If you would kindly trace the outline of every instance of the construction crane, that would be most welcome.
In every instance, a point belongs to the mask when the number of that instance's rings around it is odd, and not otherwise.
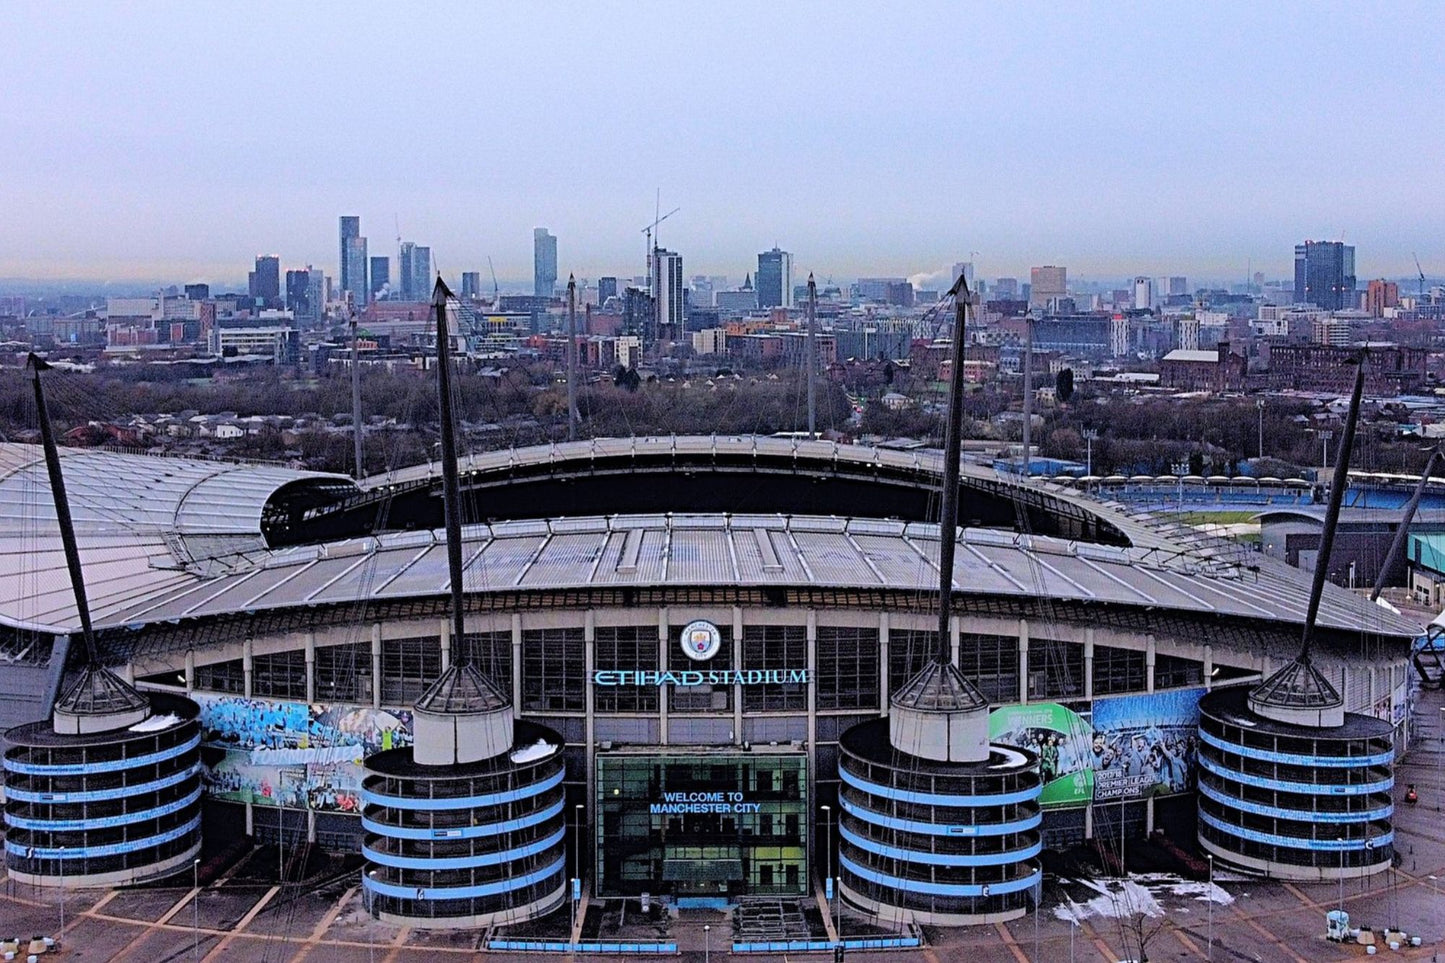
[[[1412,253],[1417,268],[1418,280],[1418,300],[1423,303],[1424,297],[1425,281],[1425,277],[1418,258],[1418,254]]]
[[[652,254],[654,249],[653,244],[654,231],[660,223],[678,212],[681,208],[675,208],[664,215],[655,217],[654,221],[645,227],[643,231],[646,235],[646,254],[648,267],[650,274]]]
[[[499,287],[492,260],[488,255],[488,262],[493,282],[494,292],[493,308],[496,309],[499,303]]]

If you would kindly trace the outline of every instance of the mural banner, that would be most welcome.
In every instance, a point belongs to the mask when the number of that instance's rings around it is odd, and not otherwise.
[[[1039,756],[1043,787],[1041,802],[1043,806],[1075,806],[1087,804],[1094,798],[1094,771],[1090,748],[1091,726],[1085,715],[1059,703],[1033,703],[1003,706],[990,713],[990,739],[995,742],[1032,751]]]
[[[197,693],[192,696],[199,705],[206,765],[203,779],[210,794],[227,801],[341,812],[359,812],[363,757],[373,752],[412,744],[411,711],[344,705],[311,705],[273,700]]]
[[[1198,703],[1206,690],[1200,688],[1093,700],[1093,717],[1094,801],[1101,802],[1187,792],[1194,787],[1197,752]]]

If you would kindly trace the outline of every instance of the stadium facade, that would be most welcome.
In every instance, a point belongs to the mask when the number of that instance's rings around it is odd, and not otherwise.
[[[1003,853],[1031,860],[1041,848],[1161,826],[1192,832],[1200,783],[1219,796],[1232,788],[1201,774],[1200,697],[1264,679],[1294,656],[1309,594],[1306,577],[1280,563],[1055,486],[965,466],[949,652],[990,702],[989,739],[1037,762],[1037,785],[982,766],[977,777],[901,760],[886,739],[891,702],[937,650],[938,454],[779,439],[698,437],[593,441],[477,456],[462,464],[469,519],[464,536],[465,636],[452,645],[438,479],[425,467],[362,482],[319,473],[78,450],[62,452],[103,662],[142,690],[196,702],[207,807],[231,807],[249,833],[380,853],[395,878],[375,890],[406,919],[405,890],[443,884],[435,863],[461,844],[526,859],[526,897],[540,907],[564,897],[561,882],[581,876],[597,897],[649,895],[712,902],[748,895],[806,895],[822,877],[839,877],[844,898],[864,912],[942,922],[1015,909],[1038,882],[1034,872],[990,874]],[[77,629],[38,447],[0,444],[0,539],[13,562],[0,577],[0,722],[13,726],[46,718],[59,695]],[[533,757],[514,749],[505,779],[478,760],[462,786],[429,787],[427,796],[469,799],[475,810],[451,820],[389,807],[390,786],[413,776],[387,752],[414,744],[426,690],[451,666],[453,651],[512,700],[518,733],[558,748]],[[1321,604],[1314,663],[1343,696],[1349,712],[1374,717],[1371,757],[1405,748],[1410,642],[1420,626],[1329,585]],[[447,880],[475,900],[460,916],[487,920],[496,879]],[[1286,830],[1327,847],[1336,830],[1296,820]]]

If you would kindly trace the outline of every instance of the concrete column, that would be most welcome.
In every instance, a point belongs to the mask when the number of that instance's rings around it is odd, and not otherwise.
[[[961,647],[961,620],[957,614],[952,614],[950,618],[949,631],[949,647],[952,661],[955,666],[960,665]]]
[[[303,637],[305,669],[306,677],[306,702],[311,703],[316,703],[316,675],[315,671],[316,655],[316,639],[314,631],[307,631]],[[314,826],[310,827],[312,841],[314,842]]]
[[[658,610],[658,660],[659,671],[667,671],[668,659],[669,626],[667,609],[661,606]],[[669,689],[665,686],[659,686],[660,744],[667,745],[669,741]]]
[[[451,655],[452,633],[450,619],[440,619],[439,626],[440,665],[443,673],[451,666]],[[461,640],[455,640],[459,646]]]
[[[1085,630],[1084,653],[1084,676],[1083,695],[1085,699],[1093,699],[1093,684],[1095,648],[1095,629],[1089,626]],[[1092,815],[1092,807],[1089,807],[1086,819],[1086,826],[1091,825]],[[1086,838],[1091,838],[1091,833],[1086,830]]]
[[[380,623],[373,623],[371,630],[372,692],[372,708],[379,708],[382,703],[382,628]]]
[[[886,716],[889,708],[890,644],[890,628],[889,613],[882,610],[879,614],[879,629],[880,651],[879,661],[880,671],[879,698],[880,715]]]
[[[1155,824],[1155,799],[1152,795],[1145,799],[1146,805],[1146,818],[1145,835],[1147,836],[1153,832]]]
[[[1207,692],[1213,689],[1213,674],[1214,670],[1212,650],[1212,645],[1207,643],[1203,647],[1203,668],[1204,684]]]
[[[521,613],[512,613],[511,620],[512,648],[513,653],[512,664],[512,698],[515,712],[519,713],[523,710],[522,699],[523,632]]]
[[[195,692],[195,682],[196,666],[194,650],[188,648],[185,653],[185,684],[187,696]]]
[[[1019,684],[1018,699],[1020,703],[1027,703],[1029,699],[1028,685],[1029,667],[1029,643],[1030,637],[1027,619],[1020,618],[1018,622],[1019,654]]]
[[[1146,648],[1145,652],[1146,662],[1146,691],[1151,693],[1155,691],[1156,640],[1152,633],[1146,636]]]
[[[596,667],[595,634],[595,611],[589,608],[584,614],[584,642],[585,714],[585,740],[589,759],[591,755],[591,748],[595,743],[595,692],[591,681]]]
[[[1084,839],[1094,839],[1094,805],[1091,801],[1085,808],[1084,813]]]
[[[810,607],[806,613],[806,634],[807,670],[812,683],[807,687],[807,707],[808,711],[807,734],[807,754],[808,778],[811,785],[817,787],[817,693],[818,687],[817,664],[817,611]],[[810,809],[816,809],[817,800],[810,797]]]
[[[314,844],[317,840],[316,835],[316,828],[317,820],[315,811],[307,808],[306,813],[306,823],[307,841]]]
[[[741,606],[733,606],[732,611],[732,664],[736,670],[743,668],[743,642],[744,626]],[[743,728],[742,685],[734,685],[733,690],[733,709],[732,744],[741,745],[743,738],[742,734]]]
[[[253,658],[253,640],[248,636],[243,643],[243,652],[242,656],[244,681],[243,688],[244,696],[248,698],[253,697],[253,675],[254,671]]]

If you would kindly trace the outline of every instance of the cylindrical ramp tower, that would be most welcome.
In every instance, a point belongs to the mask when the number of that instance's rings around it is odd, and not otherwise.
[[[1311,665],[1295,662],[1252,692],[1236,686],[1207,694],[1200,702],[1199,845],[1222,861],[1251,872],[1282,879],[1317,880],[1365,876],[1386,869],[1393,859],[1392,800],[1393,732],[1389,722],[1343,711],[1342,701]]]
[[[962,925],[998,922],[1022,916],[1037,897],[1041,882],[1040,796],[1042,789],[1037,757],[1025,751],[987,743],[987,704],[953,664],[933,662],[892,699],[891,717],[858,724],[843,734],[839,749],[840,856],[841,895],[848,903],[881,920],[937,925]]]
[[[57,702],[52,720],[9,729],[10,747],[4,758],[7,869],[12,878],[39,886],[91,887],[124,885],[162,877],[188,868],[200,849],[199,707],[188,698],[158,693],[143,695],[105,669],[88,665]]]
[[[566,896],[564,772],[560,736],[546,727],[514,720],[511,707],[470,663],[448,669],[415,706],[416,746],[384,751],[366,758],[363,789],[364,891],[371,914],[388,922],[422,928],[480,927],[525,921],[552,911]]]

